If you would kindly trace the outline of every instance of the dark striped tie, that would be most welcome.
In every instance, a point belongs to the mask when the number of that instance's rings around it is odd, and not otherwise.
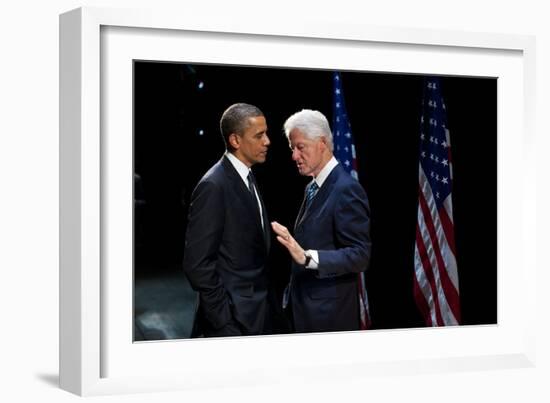
[[[248,181],[248,187],[251,194],[255,203],[257,203],[255,195],[255,180],[252,171],[250,171],[247,177]]]
[[[263,218],[261,215],[260,211],[259,202],[256,196],[257,188],[254,176],[251,170],[249,173],[247,177],[249,190],[251,194],[253,201],[255,207],[260,218],[262,224],[262,228],[266,229],[265,228],[265,224],[263,222]]]

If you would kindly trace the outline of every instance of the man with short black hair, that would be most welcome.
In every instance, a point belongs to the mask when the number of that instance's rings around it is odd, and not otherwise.
[[[262,112],[253,105],[240,103],[230,106],[223,114],[219,124],[226,147],[226,154],[201,178],[192,195],[186,236],[183,267],[192,287],[199,293],[199,304],[196,329],[206,337],[262,334],[267,312],[267,272],[266,265],[270,244],[270,229],[265,207],[250,168],[255,164],[265,162],[270,141],[267,132],[266,120]]]

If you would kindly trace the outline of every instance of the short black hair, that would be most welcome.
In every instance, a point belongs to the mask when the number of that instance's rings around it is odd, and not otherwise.
[[[249,125],[249,118],[254,117],[264,116],[263,112],[258,107],[244,103],[235,103],[227,108],[222,115],[220,122],[220,130],[227,150],[231,150],[232,148],[229,141],[229,136],[233,133],[240,135],[246,130]]]

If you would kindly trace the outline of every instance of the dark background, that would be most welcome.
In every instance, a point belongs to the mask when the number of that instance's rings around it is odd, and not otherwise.
[[[291,159],[291,155],[282,127],[286,117],[303,108],[319,109],[332,122],[332,71],[166,63],[140,61],[134,63],[134,169],[141,179],[135,186],[135,198],[140,201],[135,210],[135,279],[144,282],[181,270],[188,205],[194,186],[210,166],[220,158],[225,150],[218,126],[221,115],[231,103],[244,102],[258,106],[266,115],[271,145],[266,163],[253,167],[270,218],[292,228],[308,178],[300,177]],[[418,327],[425,326],[413,298],[414,252],[417,211],[418,149],[423,75],[355,72],[343,71],[343,89],[357,153],[359,180],[367,192],[371,208],[372,261],[366,277],[373,329]],[[453,156],[453,203],[462,318],[463,325],[496,323],[497,253],[497,134],[496,129],[497,79],[487,78],[441,77],[441,86],[447,109]],[[276,295],[280,295],[288,280],[290,261],[287,253],[273,240],[270,261],[270,276]]]

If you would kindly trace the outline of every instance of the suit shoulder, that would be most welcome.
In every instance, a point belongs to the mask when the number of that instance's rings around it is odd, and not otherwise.
[[[341,169],[335,183],[335,193],[341,195],[345,198],[351,196],[357,196],[361,198],[367,198],[366,192],[360,182],[354,178],[348,173],[345,170]]]
[[[342,168],[344,167],[339,167],[336,178],[335,185],[338,187],[344,188],[349,187],[358,187],[356,186],[362,187],[358,180],[354,178],[347,172]]]
[[[203,176],[200,180],[199,183],[205,182],[209,182],[217,184],[222,184],[224,181],[224,169],[223,165],[219,162],[210,167],[209,169]]]
[[[223,175],[223,171],[219,165],[220,164],[215,164],[206,172],[198,182],[193,190],[193,194],[196,196],[205,192],[214,192],[218,191],[222,189],[224,185]]]

